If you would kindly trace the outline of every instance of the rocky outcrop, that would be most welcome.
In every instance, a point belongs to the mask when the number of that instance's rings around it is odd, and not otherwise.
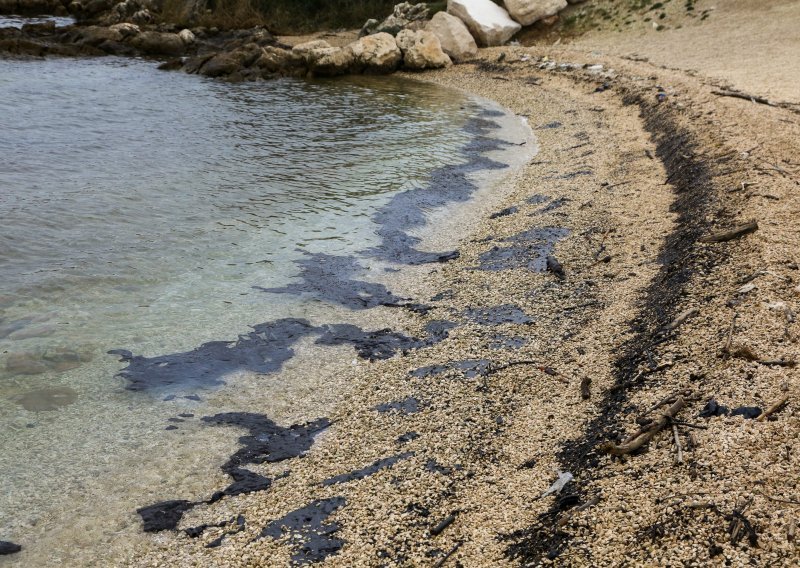
[[[381,22],[372,18],[366,22],[359,33],[359,37],[384,32],[395,36],[401,31],[405,29],[417,30],[422,28],[428,18],[429,10],[425,3],[412,4],[408,2],[404,2],[394,6],[393,13]]]
[[[240,73],[254,64],[261,56],[263,52],[261,47],[253,43],[239,48],[233,51],[220,53],[210,58],[200,67],[198,72],[203,75],[211,77],[220,77],[225,76],[230,78],[236,73]]]
[[[394,37],[387,33],[383,32],[361,38],[344,48],[351,52],[353,61],[353,71],[371,74],[383,74],[390,73],[396,70],[402,61],[402,53]]]
[[[411,70],[421,70],[447,67],[452,64],[450,57],[443,51],[438,37],[432,32],[424,30],[417,31],[403,30],[397,36],[396,41],[403,54],[403,68]]]
[[[178,34],[153,31],[145,31],[137,35],[132,39],[131,44],[143,53],[150,55],[164,55],[171,56],[182,55],[186,49],[184,42]]]
[[[337,47],[326,47],[313,49],[309,51],[306,57],[308,68],[310,73],[317,76],[335,76],[347,74],[353,66],[354,58],[354,53],[350,50],[344,49]]]
[[[447,12],[462,20],[478,43],[484,46],[495,46],[504,44],[516,33],[521,29],[521,25],[510,18],[506,10],[489,0],[449,0]]]
[[[567,0],[503,0],[510,16],[525,27],[538,21],[555,15],[567,6]]]
[[[464,23],[460,19],[445,12],[437,12],[427,25],[426,30],[433,32],[439,40],[443,51],[455,62],[459,62],[467,60],[477,55],[478,50],[477,45],[474,39]]]

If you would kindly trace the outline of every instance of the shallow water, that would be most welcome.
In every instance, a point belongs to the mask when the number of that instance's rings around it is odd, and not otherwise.
[[[0,28],[9,27],[21,28],[25,24],[35,24],[44,23],[50,21],[54,21],[56,26],[59,27],[67,26],[75,23],[75,18],[68,16],[56,16],[44,15],[36,17],[9,15],[0,15]]]
[[[434,172],[450,172],[470,159],[463,149],[481,137],[467,126],[485,118],[488,103],[427,84],[389,78],[230,84],[187,75],[158,72],[152,62],[106,58],[80,60],[0,61],[0,148],[4,149],[0,177],[0,430],[0,539],[22,543],[23,553],[3,560],[11,565],[104,565],[149,542],[142,537],[134,509],[171,496],[197,498],[228,479],[218,468],[236,446],[237,430],[203,427],[198,417],[228,410],[259,412],[281,422],[312,420],[332,407],[340,394],[329,377],[353,359],[352,347],[313,347],[313,338],[300,337],[287,348],[299,356],[265,377],[227,365],[217,381],[162,383],[138,392],[118,373],[127,365],[105,352],[117,348],[148,357],[191,351],[209,340],[234,340],[252,325],[287,317],[308,319],[313,324],[352,322],[369,328],[382,327],[323,296],[267,293],[256,288],[282,288],[294,281],[302,258],[353,258],[379,272],[387,261],[369,253],[386,245],[385,217],[397,215],[395,195],[423,195]],[[527,131],[510,121],[504,136],[524,140]],[[483,130],[500,133],[492,121]],[[324,360],[310,354],[325,350]]]

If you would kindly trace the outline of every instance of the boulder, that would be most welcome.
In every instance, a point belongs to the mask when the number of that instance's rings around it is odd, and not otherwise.
[[[445,67],[452,64],[450,57],[443,51],[438,38],[433,32],[423,30],[419,31],[403,30],[398,35],[396,39],[398,45],[403,53],[404,61],[404,67],[411,70],[419,70]]]
[[[165,33],[153,31],[145,31],[135,36],[131,42],[134,46],[145,54],[156,55],[179,55],[183,54],[185,50],[185,46],[178,34],[172,33]]]
[[[134,13],[131,17],[131,21],[136,24],[141,25],[152,23],[155,21],[155,18],[148,9],[143,9]]]
[[[409,2],[403,2],[394,6],[393,13],[381,22],[371,19],[366,22],[359,33],[359,37],[383,32],[388,33],[394,36],[404,29],[421,29],[428,17],[429,11],[425,3],[412,4]]]
[[[130,23],[124,22],[126,23],[121,23],[115,24],[109,27],[110,30],[117,32],[124,38],[134,37],[139,34],[141,30],[137,25]]]
[[[304,67],[305,57],[301,57],[289,50],[269,46],[262,49],[262,53],[259,58],[255,63],[256,67],[261,69],[268,74],[283,73],[290,69]]]
[[[51,20],[39,23],[31,23],[23,24],[21,28],[22,32],[31,35],[48,35],[55,32],[56,26],[54,21]]]
[[[231,51],[219,53],[206,61],[199,69],[200,74],[211,77],[231,76],[254,64],[260,57],[263,53],[262,48],[254,44],[249,44]]]
[[[504,44],[516,33],[521,29],[521,25],[510,18],[507,11],[490,0],[449,0],[447,10],[451,14],[464,22],[476,40],[478,44],[485,46],[495,46]]]
[[[324,40],[313,40],[299,44],[292,47],[292,52],[298,55],[303,57],[305,59],[310,51],[317,49],[321,49],[333,47],[326,41]]]
[[[191,30],[187,29],[182,29],[178,34],[179,37],[187,47],[194,44],[196,40],[196,38],[194,34]]]
[[[316,48],[309,51],[306,56],[308,67],[312,74],[319,76],[332,76],[343,75],[348,73],[354,61],[354,55],[352,51],[336,47],[328,47],[324,48]]]
[[[555,15],[567,6],[567,0],[503,0],[507,10],[512,18],[524,26],[530,25],[538,21]]]
[[[345,50],[352,52],[353,70],[373,74],[379,74],[390,73],[396,70],[402,59],[402,53],[394,37],[387,33],[382,32],[364,37],[348,45]]]
[[[119,30],[100,26],[86,26],[88,27],[79,28],[77,32],[78,36],[75,41],[81,45],[97,46],[105,41],[113,41],[117,42],[122,41],[123,35]]]
[[[443,51],[455,62],[463,61],[473,57],[477,54],[478,50],[476,42],[465,25],[460,19],[445,12],[437,12],[427,25],[426,30],[433,32],[439,40]]]

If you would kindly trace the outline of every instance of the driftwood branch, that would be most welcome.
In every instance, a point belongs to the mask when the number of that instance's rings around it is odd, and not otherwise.
[[[563,528],[571,519],[575,513],[582,512],[596,505],[600,502],[600,496],[595,496],[587,502],[564,513],[559,517],[556,523],[556,528],[559,529]]]
[[[677,452],[676,461],[679,464],[683,464],[683,456],[682,449],[679,437],[678,429],[676,425],[672,424],[673,435],[676,447],[676,454]]]
[[[444,557],[443,557],[435,564],[435,568],[439,568],[443,567],[446,563],[458,550],[462,546],[464,541],[459,540]]]
[[[620,445],[608,442],[600,446],[601,450],[611,454],[619,456],[631,453],[639,449],[649,442],[655,435],[668,425],[671,424],[671,421],[686,405],[685,399],[680,395],[675,402],[657,419],[653,421],[644,428],[631,439]]]
[[[740,91],[724,89],[726,90],[713,90],[712,93],[719,96],[736,98],[776,108],[783,108],[797,113],[799,104],[786,102],[774,102],[764,97],[754,95]]]
[[[732,240],[755,231],[758,229],[758,225],[756,221],[751,221],[735,227],[731,229],[710,234],[699,239],[700,242],[705,243],[713,243],[724,242]]]
[[[789,401],[790,395],[787,394],[778,401],[772,405],[766,410],[757,418],[757,421],[762,422],[769,418],[773,414],[778,411]]]

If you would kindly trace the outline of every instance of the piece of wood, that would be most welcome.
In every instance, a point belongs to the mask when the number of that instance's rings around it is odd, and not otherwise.
[[[452,556],[462,546],[464,541],[458,541],[451,549],[450,551],[435,564],[435,568],[442,568],[445,564]]]
[[[683,464],[683,455],[677,426],[674,424],[672,424],[673,437],[675,442],[677,455],[676,460],[678,464]]]
[[[576,513],[582,512],[598,504],[600,500],[600,496],[595,496],[587,502],[564,513],[559,517],[556,523],[556,528],[560,529],[568,523],[574,515]]]
[[[455,521],[458,511],[454,511],[435,526],[431,528],[430,533],[432,536],[436,536],[440,534]]]
[[[592,379],[586,375],[581,381],[580,388],[582,400],[587,400],[591,398],[591,392],[590,387]]]
[[[727,230],[716,232],[699,239],[699,242],[706,243],[716,243],[729,241],[753,232],[758,229],[758,223],[755,221],[750,221]]]
[[[759,416],[758,415],[757,421],[762,422],[766,420],[770,416],[779,410],[789,401],[790,395],[787,394],[778,401],[772,405]]]
[[[718,90],[711,93],[719,96],[736,98],[773,107],[778,105],[763,97],[749,94],[744,92],[731,90]]]
[[[672,322],[668,324],[661,330],[660,334],[664,335],[669,332],[674,330],[691,317],[700,311],[696,308],[690,308],[680,313]]]
[[[668,408],[666,412],[648,426],[647,429],[639,433],[633,438],[620,445],[609,442],[601,445],[599,449],[608,453],[619,456],[631,453],[639,449],[649,442],[655,435],[672,422],[671,421],[686,405],[685,399],[680,395],[675,402]]]

